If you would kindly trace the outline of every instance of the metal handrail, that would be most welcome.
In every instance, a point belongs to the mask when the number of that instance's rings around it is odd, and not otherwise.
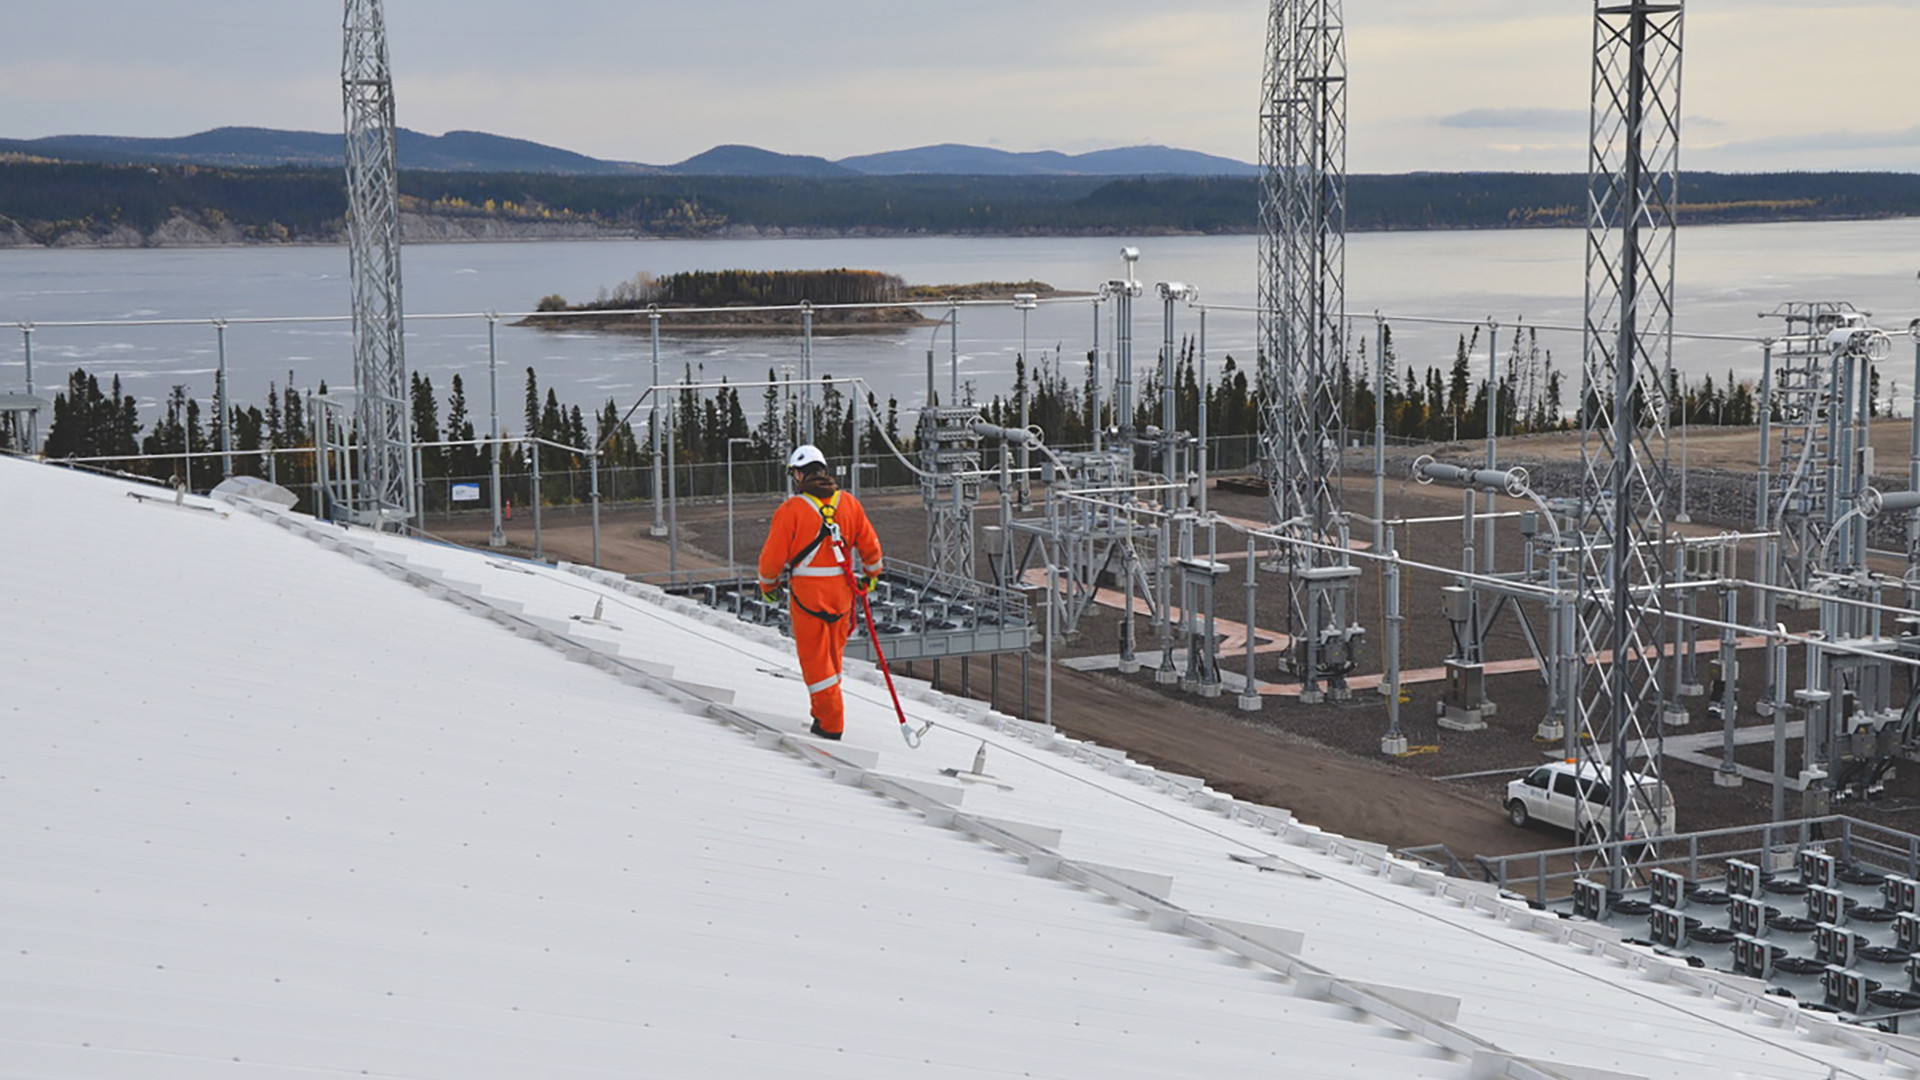
[[[1701,868],[1730,859],[1748,858],[1763,862],[1765,856],[1810,850],[1830,850],[1844,864],[1864,863],[1911,877],[1920,877],[1920,836],[1846,815],[1831,815],[1785,822],[1732,827],[1666,836],[1553,849],[1505,856],[1475,856],[1484,878],[1513,893],[1516,885],[1531,882],[1532,901],[1539,904],[1571,893],[1572,883],[1587,873],[1580,867],[1604,852],[1606,865],[1625,865],[1633,875],[1642,875],[1653,869],[1679,870],[1690,881],[1701,881]],[[1570,869],[1549,869],[1555,861],[1572,864]],[[1664,854],[1677,848],[1681,854]]]

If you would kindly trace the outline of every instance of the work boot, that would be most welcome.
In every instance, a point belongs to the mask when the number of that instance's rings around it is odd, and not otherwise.
[[[822,728],[816,718],[812,723],[810,729],[810,734],[816,737],[838,742],[842,737],[842,732],[836,731],[831,732]]]

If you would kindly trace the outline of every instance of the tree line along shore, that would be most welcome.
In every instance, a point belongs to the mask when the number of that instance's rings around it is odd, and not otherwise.
[[[1500,377],[1491,398],[1476,374],[1484,350],[1477,328],[1460,336],[1450,367],[1400,365],[1389,328],[1378,345],[1361,335],[1345,359],[1338,392],[1338,423],[1350,432],[1372,432],[1379,413],[1389,436],[1414,443],[1484,438],[1490,422],[1502,437],[1568,429],[1581,405],[1548,351],[1523,327],[1502,342]],[[662,406],[662,447],[676,466],[691,470],[731,461],[777,462],[800,437],[803,408],[809,408],[814,441],[834,460],[848,460],[858,440],[863,460],[879,463],[878,483],[908,483],[905,469],[890,470],[886,444],[914,453],[916,412],[895,399],[854,401],[851,388],[828,383],[807,399],[770,369],[755,401],[720,379],[717,391],[673,393]],[[104,459],[106,466],[150,477],[197,476],[196,487],[210,486],[213,469],[184,457],[220,451],[216,410],[176,385],[150,422],[117,379],[75,368],[56,397],[42,450],[49,459]],[[540,501],[553,504],[583,500],[588,453],[598,451],[601,478],[651,468],[653,443],[647,416],[610,399],[590,413],[565,402],[527,367],[523,414],[503,425],[502,472],[510,483],[550,477]],[[1013,384],[980,396],[971,385],[962,394],[985,420],[1005,426],[1036,424],[1052,446],[1087,446],[1096,425],[1107,431],[1120,424],[1109,394],[1095,395],[1087,356],[1054,350],[1017,358]],[[271,478],[308,499],[313,476],[315,401],[291,373],[270,386],[265,402],[229,405],[229,445],[236,474]],[[485,479],[490,457],[458,373],[443,390],[416,372],[411,378],[412,436],[421,447],[420,475],[443,507],[451,481]],[[1206,401],[1209,440],[1252,440],[1261,433],[1262,403],[1257,369],[1228,354],[1200,386],[1193,340],[1180,342],[1173,368],[1176,425],[1197,432],[1200,404]],[[1758,420],[1754,386],[1728,377],[1671,387],[1672,424],[1750,426]],[[1163,380],[1157,362],[1144,371],[1132,426],[1142,431],[1160,422]],[[778,469],[742,472],[741,491],[759,490],[779,483]],[[1381,396],[1374,392],[1375,348],[1385,348],[1387,376]],[[0,449],[20,450],[23,434],[0,421]],[[681,375],[687,383],[706,382],[705,372],[689,364]],[[643,486],[628,482],[629,497],[647,497]],[[616,476],[602,490],[621,497]]]
[[[610,289],[603,287],[593,300],[574,303],[555,293],[538,299],[533,313],[514,324],[552,330],[579,329],[618,332],[650,332],[657,321],[664,333],[755,333],[777,328],[795,329],[807,325],[824,334],[876,332],[936,324],[915,305],[935,305],[955,299],[1011,301],[1023,293],[1039,298],[1069,295],[1042,281],[913,285],[896,275],[870,270],[844,268],[828,270],[745,270],[685,271],[659,276],[644,271]]]
[[[926,175],[841,177],[589,176],[536,173],[462,173],[413,170],[400,173],[403,232],[410,241],[779,235],[811,236],[1251,234],[1257,230],[1258,179],[1231,177],[979,177]],[[347,208],[344,178],[335,168],[218,168],[190,165],[110,165],[0,157],[0,246],[138,246],[341,242]],[[1584,175],[1536,173],[1420,173],[1348,177],[1347,231],[1583,226],[1587,199]],[[1920,215],[1920,174],[1858,173],[1682,174],[1678,215],[1682,225],[1799,220],[1864,219]]]

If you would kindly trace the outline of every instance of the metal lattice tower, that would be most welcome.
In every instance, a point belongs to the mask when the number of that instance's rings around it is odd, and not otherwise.
[[[1580,652],[1593,660],[1579,679],[1575,724],[1581,756],[1599,764],[1611,776],[1611,833],[1620,837],[1633,773],[1628,756],[1661,722],[1660,662],[1666,628],[1662,591],[1667,554],[1666,487],[1679,128],[1682,3],[1600,2],[1596,5],[1586,253],[1585,398],[1581,412],[1584,473],[1579,531],[1585,537],[1579,567]]]
[[[1335,699],[1348,696],[1344,678],[1362,630],[1349,622],[1351,580],[1357,573],[1345,553],[1346,521],[1339,502],[1340,376],[1343,355],[1346,102],[1344,35],[1339,0],[1272,0],[1261,112],[1259,371],[1263,403],[1262,460],[1276,526],[1282,535],[1334,549],[1287,544],[1280,555],[1289,574],[1293,672],[1302,680],[1302,701],[1320,700],[1322,676]]]
[[[354,337],[354,376],[359,395],[354,420],[361,467],[357,485],[341,499],[355,518],[368,523],[398,522],[410,516],[413,496],[409,447],[410,403],[403,344],[395,109],[381,0],[346,0],[342,76],[345,118],[345,161],[349,201],[348,230]]]

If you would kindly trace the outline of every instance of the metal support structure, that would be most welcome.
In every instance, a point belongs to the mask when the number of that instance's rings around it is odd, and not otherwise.
[[[1062,633],[1077,634],[1081,618],[1091,609],[1102,586],[1126,591],[1128,611],[1133,596],[1156,597],[1157,591],[1151,583],[1152,567],[1158,563],[1158,530],[1139,521],[1138,510],[1122,497],[1136,488],[1127,454],[1116,449],[1102,452],[1049,455],[1051,469],[1043,469],[1046,491],[1043,517],[1011,520],[1010,529],[1028,537],[1028,544],[1008,573],[1011,579],[1051,564],[1060,572],[1062,590],[1053,601],[1061,607]],[[1128,634],[1131,619],[1122,615],[1119,644],[1124,672],[1138,670]],[[1141,547],[1152,553],[1145,559],[1138,557]]]
[[[33,351],[34,324],[24,322],[20,327],[23,339],[24,377],[24,390],[26,398],[31,399],[35,397]],[[38,409],[33,409],[26,413],[24,445],[28,454],[38,454],[40,450]]]
[[[1891,357],[1891,338],[1862,320],[1832,330],[1827,338],[1833,395],[1826,404],[1832,452],[1826,486],[1833,517],[1813,554],[1811,591],[1818,596],[1820,648],[1809,648],[1809,686],[1825,693],[1803,697],[1808,775],[1841,797],[1876,791],[1895,751],[1893,741],[1903,726],[1902,711],[1893,698],[1893,653],[1902,650],[1902,642],[1885,634],[1881,610],[1884,589],[1890,584],[1904,592],[1907,583],[1878,580],[1868,564],[1868,525],[1885,512],[1908,512],[1920,503],[1920,491],[1882,493],[1872,488],[1872,367]]]
[[[1182,590],[1181,609],[1187,662],[1180,680],[1183,690],[1208,698],[1219,697],[1222,685],[1218,665],[1215,596],[1217,583],[1231,568],[1216,558],[1212,527],[1208,528],[1208,553],[1203,557],[1192,550],[1193,518],[1181,521],[1187,535],[1182,544],[1187,549],[1178,562]],[[1248,636],[1253,636],[1249,625]]]
[[[217,364],[215,392],[216,404],[216,425],[217,442],[221,455],[221,475],[223,479],[233,476],[231,444],[231,406],[229,400],[227,378],[225,320],[215,319]]]
[[[1496,708],[1483,697],[1485,627],[1505,608],[1514,607],[1519,627],[1545,680],[1548,703],[1535,737],[1543,742],[1556,742],[1567,735],[1572,681],[1581,659],[1575,647],[1573,599],[1566,584],[1576,579],[1579,549],[1570,542],[1558,511],[1532,489],[1526,470],[1449,465],[1424,456],[1414,462],[1413,479],[1421,483],[1444,481],[1464,484],[1462,524],[1463,544],[1462,568],[1453,576],[1456,584],[1442,588],[1443,606],[1454,635],[1454,652],[1447,660],[1449,687],[1440,704],[1439,727],[1460,731],[1479,730]],[[1535,509],[1519,515],[1520,532],[1525,542],[1525,568],[1517,574],[1485,574],[1473,570],[1474,534],[1473,488],[1532,501]],[[1519,603],[1545,602],[1547,625],[1545,640],[1535,635]],[[1386,654],[1386,679],[1397,680],[1399,673],[1399,634],[1390,626]],[[1492,612],[1486,623],[1478,623],[1469,601],[1476,592],[1490,597]],[[1390,573],[1396,582],[1399,574],[1398,556],[1389,551]],[[1398,611],[1397,594],[1383,603]],[[1500,515],[1481,514],[1488,523]],[[1469,632],[1477,624],[1481,634]]]
[[[1092,317],[1091,342],[1088,354],[1088,365],[1089,369],[1087,383],[1089,394],[1087,422],[1092,442],[1092,450],[1097,453],[1102,449],[1103,433],[1101,391],[1103,368],[1101,361],[1100,342],[1101,306],[1107,294],[1102,290],[1091,305]]]
[[[1030,425],[1030,408],[1034,370],[1029,354],[1029,316],[1038,306],[1038,294],[1022,292],[1014,295],[1014,307],[1021,312],[1022,335],[1021,339],[1020,364],[1025,377],[1019,389],[1020,424],[1023,429]],[[1031,452],[1029,447],[1023,444],[1020,449],[1020,479],[1017,487],[1019,508],[1024,511],[1028,508],[1031,496]]]
[[[1453,645],[1445,661],[1448,685],[1441,702],[1438,723],[1443,729],[1465,732],[1483,730],[1487,727],[1485,717],[1494,711],[1485,693],[1485,660],[1480,586],[1476,584],[1476,521],[1475,492],[1470,488],[1462,492],[1461,535],[1461,571],[1454,585],[1442,587],[1442,604]],[[1495,516],[1492,505],[1493,490],[1489,487],[1486,520],[1490,528]]]
[[[1838,387],[1829,338],[1849,328],[1865,326],[1865,314],[1846,301],[1795,301],[1784,303],[1762,317],[1781,319],[1784,331],[1768,351],[1771,368],[1763,414],[1762,476],[1768,478],[1769,492],[1758,527],[1780,531],[1777,572],[1768,583],[1807,590],[1818,568],[1815,558],[1821,534],[1842,512],[1831,489],[1836,418],[1830,411]]]
[[[727,540],[726,544],[727,562],[729,574],[738,573],[738,566],[735,551],[734,466],[734,446],[739,445],[753,445],[756,440],[746,437],[730,437],[727,442],[726,451],[726,506]],[[856,490],[855,497],[859,497]]]
[[[1208,516],[1209,458],[1209,422],[1208,407],[1209,387],[1207,337],[1207,310],[1201,305],[1199,312],[1197,359],[1197,384],[1200,391],[1197,404],[1196,431],[1194,437],[1195,455],[1194,466],[1196,485],[1196,510],[1204,518]]]
[[[981,460],[976,437],[969,424],[978,417],[976,409],[928,406],[921,410],[916,436],[922,473],[919,484],[928,518],[928,559],[935,571],[965,578],[975,577],[975,551],[973,511],[979,497]]]
[[[531,454],[531,487],[530,496],[532,521],[534,538],[533,557],[535,561],[545,561],[542,508],[543,503],[542,484],[541,439],[530,434],[527,440]]]
[[[1250,535],[1247,541],[1245,582],[1244,587],[1244,618],[1248,631],[1245,636],[1245,652],[1242,691],[1237,700],[1237,707],[1242,711],[1260,711],[1263,705],[1263,698],[1259,691],[1256,664],[1256,635],[1252,632],[1258,597],[1256,540]]]
[[[1771,486],[1770,481],[1773,396],[1773,362],[1775,342],[1769,339],[1763,346],[1761,379],[1756,407],[1759,430],[1759,465],[1756,477],[1756,506],[1754,531],[1763,534],[1753,575],[1764,587],[1756,592],[1755,605],[1762,627],[1776,627],[1777,595],[1764,586],[1779,584],[1781,541],[1780,536],[1768,534],[1771,515]],[[1765,650],[1762,685],[1754,707],[1761,716],[1774,716],[1784,705],[1784,668],[1776,663],[1776,657],[1784,652],[1770,646]]]
[[[1791,709],[1804,720],[1802,784],[1810,807],[1824,807],[1830,799],[1873,791],[1892,758],[1892,742],[1911,739],[1911,716],[1903,717],[1893,701],[1893,653],[1910,651],[1905,643],[1884,633],[1878,605],[1890,584],[1912,598],[1916,522],[1908,522],[1908,572],[1900,583],[1877,578],[1867,564],[1867,526],[1884,510],[1907,510],[1920,477],[1920,426],[1909,459],[1909,492],[1884,495],[1872,489],[1873,459],[1870,436],[1873,365],[1892,358],[1892,338],[1868,322],[1868,314],[1843,301],[1795,301],[1764,314],[1782,320],[1784,333],[1766,344],[1757,524],[1767,536],[1755,574],[1757,620],[1763,628],[1780,625],[1782,607],[1817,608],[1818,626],[1804,652],[1804,685],[1790,692],[1786,648],[1769,648],[1758,711],[1782,723]]]
[[[1577,532],[1585,538],[1578,573],[1581,651],[1594,659],[1580,679],[1575,730],[1582,759],[1603,762],[1614,793],[1609,808],[1611,834],[1619,837],[1641,772],[1657,772],[1657,758],[1644,770],[1629,768],[1629,759],[1659,725],[1666,530],[1666,425],[1672,338],[1683,4],[1600,0],[1595,9],[1583,360],[1586,394],[1581,407],[1583,474]],[[1618,887],[1626,871],[1621,847],[1604,848],[1610,887]]]
[[[592,565],[596,568],[601,567],[601,550],[600,535],[601,517],[601,491],[599,481],[599,451],[597,447],[588,456],[590,477],[591,525],[592,540],[591,545]]]
[[[1908,475],[1909,491],[1920,491],[1920,319],[1913,319],[1906,330],[1914,346],[1914,365],[1911,379],[1910,424],[1910,451]],[[1908,602],[1910,606],[1920,603],[1920,513],[1909,518],[1906,534],[1906,568],[1904,576],[1909,583]]]
[[[1738,661],[1735,625],[1738,617],[1738,593],[1730,577],[1723,577],[1717,590],[1720,600],[1720,616],[1723,622],[1715,664],[1715,676],[1708,711],[1709,718],[1720,718],[1723,729],[1722,756],[1720,767],[1713,775],[1716,786],[1730,787],[1739,786],[1744,782],[1736,767],[1735,752],[1736,742]]]
[[[649,426],[651,449],[650,458],[653,500],[653,518],[649,531],[649,536],[660,537],[669,534],[665,517],[664,464],[662,443],[660,393],[661,380],[660,363],[660,314],[656,305],[648,305],[651,368]]]
[[[352,496],[351,515],[361,522],[382,527],[403,525],[411,514],[410,391],[404,358],[396,116],[381,0],[346,0],[342,76],[346,133],[345,148],[350,274],[352,280],[356,438],[361,464],[358,488]]]
[[[1132,301],[1143,294],[1143,284],[1134,276],[1140,253],[1136,247],[1125,247],[1121,251],[1126,273],[1124,278],[1110,280],[1101,286],[1100,298],[1114,301],[1114,376],[1113,421],[1118,447],[1131,453],[1134,434],[1134,412],[1132,365]]]
[[[802,301],[800,306],[802,326],[801,343],[801,401],[798,420],[801,444],[815,444],[813,397],[813,309],[810,302]]]
[[[498,409],[497,365],[497,316],[489,314],[487,321],[488,329],[488,365],[490,430],[489,441],[489,461],[491,528],[488,543],[491,548],[505,547],[506,541],[503,527],[501,473],[501,438]]]
[[[1347,523],[1339,503],[1341,429],[1340,390],[1343,354],[1346,115],[1346,65],[1340,0],[1272,0],[1261,106],[1261,149],[1258,367],[1263,400],[1262,461],[1277,531],[1284,537],[1279,558],[1289,577],[1292,672],[1300,679],[1302,703],[1350,697],[1345,679],[1363,630],[1349,620],[1352,568],[1346,554]]]
[[[1401,755],[1408,752],[1409,742],[1401,725],[1401,644],[1404,619],[1401,608],[1401,569],[1392,525],[1381,520],[1378,532],[1382,536],[1381,549],[1388,559],[1383,575],[1383,609],[1385,666],[1382,688],[1387,699],[1388,729],[1382,738],[1381,749],[1384,755]]]

